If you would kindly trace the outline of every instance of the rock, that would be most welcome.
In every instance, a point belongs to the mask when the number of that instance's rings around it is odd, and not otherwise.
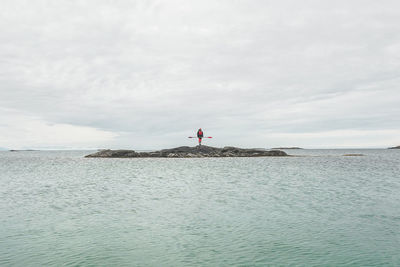
[[[91,158],[148,158],[152,157],[163,158],[191,158],[214,157],[263,157],[272,156],[276,157],[289,156],[284,151],[276,150],[252,149],[246,149],[234,147],[229,147],[219,148],[208,146],[203,145],[194,147],[185,146],[157,151],[147,152],[136,152],[132,150],[102,150],[92,154],[86,156],[84,157]]]
[[[400,146],[395,146],[397,147],[391,147],[387,149],[400,149]]]
[[[85,156],[88,157],[94,157],[113,158],[125,158],[140,157],[142,156],[141,153],[138,153],[132,150],[102,150],[92,154]]]

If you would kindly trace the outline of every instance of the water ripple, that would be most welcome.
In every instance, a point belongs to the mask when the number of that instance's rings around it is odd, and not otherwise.
[[[336,265],[400,265],[399,249],[400,193],[400,153],[386,150],[346,151],[297,151],[317,156],[313,157],[269,158],[173,159],[84,159],[85,152],[0,152],[0,265],[35,266],[215,266],[230,266],[301,265],[305,266]],[[341,157],[347,153],[363,153],[364,157]]]

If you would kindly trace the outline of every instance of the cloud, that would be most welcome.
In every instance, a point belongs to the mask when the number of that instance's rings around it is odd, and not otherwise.
[[[311,148],[386,148],[388,143],[400,143],[400,130],[338,130],[336,131],[317,132],[309,133],[275,133],[267,135],[263,138],[277,144],[284,144],[287,146],[297,146]],[[335,144],[331,144],[331,140],[335,140]],[[357,139],[357,143],[353,141]]]
[[[39,119],[45,124],[85,127],[115,134],[107,145],[119,147],[139,147],[156,148],[187,143],[186,136],[201,126],[217,138],[212,140],[215,145],[229,144],[255,146],[275,146],[274,141],[261,138],[267,134],[284,133],[291,135],[313,133],[360,131],[398,130],[400,111],[398,105],[400,98],[397,85],[400,77],[400,36],[400,4],[396,1],[386,1],[384,5],[375,1],[278,1],[140,1],[17,1],[2,2],[0,29],[0,107],[12,109]],[[335,145],[339,140],[332,136],[323,140],[328,145]],[[349,143],[358,144],[358,139],[349,135]],[[86,145],[82,143],[69,144],[74,147]],[[29,139],[18,137],[31,145]]]
[[[12,110],[1,109],[0,118],[1,122],[0,127],[0,144],[6,144],[9,149],[24,149],[47,148],[53,149],[94,148],[102,147],[115,139],[118,135],[114,133],[90,127],[77,126],[68,124],[50,124],[36,117],[23,114]]]

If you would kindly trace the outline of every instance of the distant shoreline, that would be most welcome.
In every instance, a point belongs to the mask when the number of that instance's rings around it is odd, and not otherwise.
[[[295,147],[277,147],[273,148],[270,149],[303,149],[305,148]]]
[[[255,148],[253,149],[262,150],[334,150],[359,149],[363,150],[366,149],[380,149],[384,150],[391,149],[400,149],[400,146],[395,146],[393,147],[375,147],[371,148],[365,147],[361,148],[357,147],[337,148],[313,148],[291,147],[284,147],[262,148]],[[76,149],[78,148],[70,149],[65,149],[67,148],[59,149],[55,148],[49,149],[48,148],[44,149],[11,149],[2,147],[0,150],[2,152],[27,152],[50,151],[96,151],[109,150],[109,148],[92,148]],[[159,149],[138,149],[134,151],[141,152],[152,152],[157,150]],[[125,148],[128,149],[130,148]]]
[[[22,149],[20,150],[16,149],[12,149],[8,151],[13,152],[18,152],[33,151],[39,151],[41,150],[27,149]]]

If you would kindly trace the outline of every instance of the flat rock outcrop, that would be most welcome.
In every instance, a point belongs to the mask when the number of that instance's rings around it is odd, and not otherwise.
[[[133,150],[102,150],[92,154],[86,156],[84,157],[91,158],[191,158],[214,157],[261,157],[272,156],[277,157],[288,156],[288,154],[282,151],[278,150],[249,149],[233,147],[229,147],[219,148],[208,146],[201,145],[195,147],[183,146],[175,148],[159,150],[160,151],[144,152],[137,152]]]
[[[397,147],[391,147],[388,149],[400,149],[400,146],[395,146]]]

